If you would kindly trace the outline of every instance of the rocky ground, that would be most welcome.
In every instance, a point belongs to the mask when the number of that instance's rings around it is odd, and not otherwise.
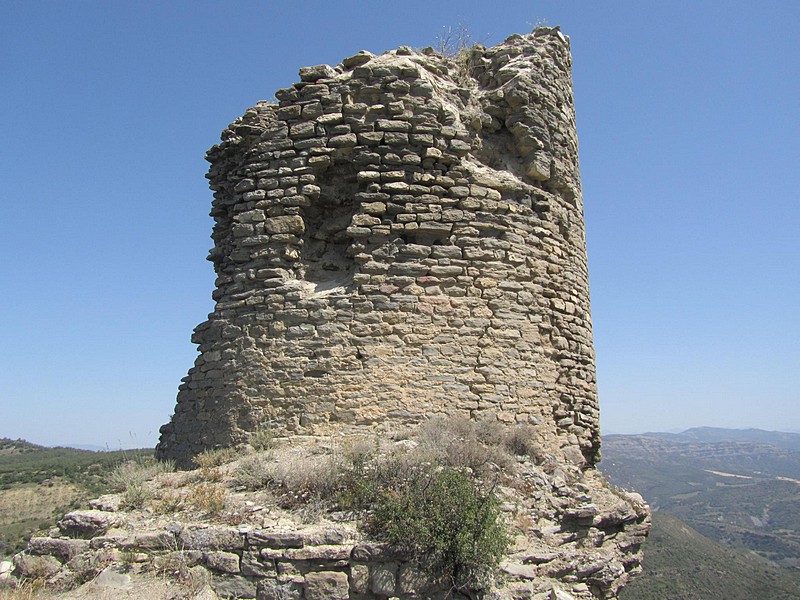
[[[31,538],[26,551],[14,557],[13,572],[3,574],[6,589],[21,581],[58,592],[64,598],[166,598],[351,599],[474,598],[519,599],[615,598],[621,586],[639,570],[640,548],[649,527],[649,511],[639,496],[612,489],[597,471],[508,451],[509,444],[493,443],[472,432],[447,432],[448,443],[431,446],[425,435],[381,440],[299,439],[234,453],[222,451],[201,456],[198,470],[161,473],[140,482],[131,468],[123,491],[91,501],[89,509],[70,512],[53,529]],[[482,586],[461,586],[451,578],[431,576],[424,568],[424,556],[411,556],[364,534],[365,511],[343,510],[337,478],[367,454],[371,460],[401,460],[420,465],[421,457],[470,473],[476,480],[490,483],[510,539],[505,555]]]

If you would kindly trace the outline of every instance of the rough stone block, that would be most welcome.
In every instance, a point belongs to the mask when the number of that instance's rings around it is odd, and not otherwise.
[[[242,550],[244,547],[244,536],[238,529],[231,527],[201,526],[188,526],[181,529],[177,535],[178,546],[190,550]]]
[[[395,595],[397,584],[397,577],[398,563],[379,563],[370,565],[369,572],[370,590],[378,595],[385,596],[391,596]]]
[[[303,218],[298,215],[287,215],[267,218],[264,223],[265,229],[268,233],[277,234],[283,234],[287,233],[296,234],[302,234],[305,230],[305,224]]]
[[[90,545],[89,540],[75,539],[70,539],[43,537],[32,537],[28,543],[26,551],[32,555],[51,555],[62,559],[67,560],[89,549]]]
[[[240,558],[238,554],[217,551],[206,553],[206,563],[209,568],[225,573],[234,574],[238,574],[240,571]]]
[[[267,580],[259,581],[257,587],[257,600],[301,600],[303,597],[303,583],[300,581],[290,580],[285,581],[271,580]]]
[[[284,549],[285,548],[302,548],[305,544],[306,540],[305,536],[298,532],[280,532],[268,530],[261,530],[257,529],[247,533],[247,542],[249,547],[260,547]]]
[[[56,558],[47,555],[41,556],[34,556],[21,553],[14,556],[14,561],[15,573],[22,577],[34,579],[40,579],[50,577],[62,569],[62,565]]]
[[[244,577],[238,576],[227,577],[216,577],[212,579],[212,586],[216,594],[221,598],[228,599],[251,599],[256,598],[256,583]]]
[[[325,78],[331,78],[336,76],[336,71],[328,65],[323,64],[314,66],[299,68],[299,74],[302,81],[313,82]]]
[[[58,522],[59,529],[67,536],[80,538],[91,538],[103,534],[117,522],[116,514],[103,511],[90,509],[86,510],[74,511],[67,514]]]
[[[306,600],[349,600],[349,586],[347,574],[341,572],[327,571],[308,573],[305,577],[304,591]]]

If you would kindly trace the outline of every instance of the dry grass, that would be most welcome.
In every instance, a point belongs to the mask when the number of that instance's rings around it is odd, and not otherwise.
[[[54,595],[46,591],[44,580],[40,579],[36,579],[23,582],[16,586],[8,582],[0,582],[0,600],[30,600],[42,598],[52,598]]]
[[[211,483],[198,483],[191,488],[185,499],[185,503],[187,507],[204,513],[212,516],[221,513],[225,507],[226,493],[224,489]]]
[[[318,455],[304,456],[292,450],[284,452],[275,452],[274,461],[269,467],[271,480],[274,486],[280,494],[281,503],[288,508],[299,506],[316,500],[333,498],[336,494],[337,484],[341,471],[335,455]]]
[[[220,449],[206,450],[195,456],[193,460],[198,466],[200,470],[200,480],[208,482],[218,482],[223,480],[223,473],[220,467],[225,464],[231,462],[237,458],[236,451],[232,448],[222,448]]]
[[[254,491],[266,488],[275,481],[274,459],[271,453],[259,453],[247,457],[241,460],[237,466],[233,474],[233,480],[235,484],[247,490]]]
[[[248,443],[257,451],[262,452],[270,450],[274,448],[276,444],[273,434],[269,429],[259,429],[249,434]]]
[[[512,473],[517,461],[514,455],[530,455],[535,449],[533,428],[522,425],[510,428],[496,421],[472,421],[466,418],[434,417],[422,425],[403,441],[395,442],[377,438],[352,439],[341,446],[332,440],[313,447],[284,447],[258,453],[240,460],[232,470],[232,484],[240,489],[252,491],[269,490],[275,493],[281,507],[306,511],[308,519],[313,520],[326,510],[336,507],[350,508],[348,498],[354,486],[358,487],[370,480],[402,481],[423,470],[445,467],[468,471],[491,486],[496,482],[500,472]],[[203,469],[212,473],[219,460],[217,453],[211,456],[200,455],[197,460],[203,480]]]
[[[149,482],[161,473],[174,471],[174,464],[169,462],[161,462],[153,460],[135,460],[120,464],[112,473],[110,477],[110,483],[116,491],[122,492],[122,502],[125,507],[132,508],[141,508],[153,496]]]
[[[27,484],[22,486],[0,491],[0,526],[30,519],[50,519],[54,510],[60,507],[67,507],[82,496],[76,485],[55,481],[45,484]]]
[[[181,493],[163,490],[158,498],[154,498],[151,502],[151,507],[155,514],[173,514],[180,511],[184,508],[185,500],[185,496]]]
[[[236,459],[236,451],[232,448],[219,448],[221,449],[206,450],[194,457],[193,461],[202,470],[207,470],[218,467],[222,465],[230,462]]]

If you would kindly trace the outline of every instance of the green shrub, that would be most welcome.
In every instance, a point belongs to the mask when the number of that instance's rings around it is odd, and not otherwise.
[[[501,517],[499,502],[492,492],[483,488],[463,471],[447,467],[431,472],[419,473],[393,487],[380,489],[367,522],[368,532],[402,551],[420,558],[423,567],[435,578],[450,578],[453,585],[477,588],[486,586],[489,570],[498,564],[510,541]]]

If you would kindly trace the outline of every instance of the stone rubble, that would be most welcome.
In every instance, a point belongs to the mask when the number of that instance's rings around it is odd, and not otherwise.
[[[362,537],[354,515],[327,513],[313,524],[303,523],[300,513],[259,506],[256,492],[238,492],[237,503],[251,509],[232,526],[223,520],[197,514],[155,515],[151,509],[119,510],[119,496],[106,496],[94,504],[106,506],[108,528],[96,528],[87,540],[82,537],[87,531],[65,526],[67,519],[45,534],[31,539],[25,552],[14,556],[14,578],[44,577],[51,586],[64,589],[85,579],[87,573],[101,573],[103,578],[84,585],[93,588],[116,585],[134,589],[137,575],[157,572],[189,582],[196,592],[193,598],[256,598],[260,600],[389,600],[484,598],[496,600],[563,599],[613,599],[629,577],[639,571],[640,547],[648,532],[650,513],[640,496],[611,490],[597,471],[551,464],[540,466],[520,458],[512,476],[506,477],[497,488],[506,521],[514,535],[512,548],[500,565],[492,590],[452,590],[449,584],[430,580],[413,556],[405,556],[386,545]],[[162,489],[173,490],[175,485],[164,479]],[[197,481],[199,476],[190,472],[187,481]]]

